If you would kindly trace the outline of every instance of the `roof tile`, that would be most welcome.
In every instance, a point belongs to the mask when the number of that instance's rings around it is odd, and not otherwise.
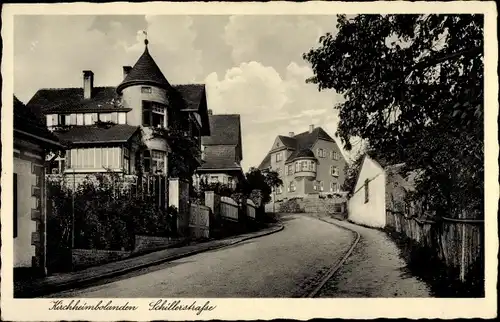
[[[74,144],[86,144],[109,143],[124,143],[130,140],[131,137],[139,130],[138,126],[119,124],[120,125],[102,126],[97,125],[93,126],[78,126],[72,127],[67,130],[54,132],[61,141],[68,142]]]

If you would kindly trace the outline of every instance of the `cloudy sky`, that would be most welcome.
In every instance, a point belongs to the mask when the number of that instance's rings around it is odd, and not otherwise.
[[[147,30],[150,43],[150,52],[171,84],[206,83],[209,108],[216,114],[232,113],[241,115],[242,123],[244,156],[243,165],[245,170],[260,163],[277,135],[305,131],[310,124],[323,127],[332,137],[335,133],[339,115],[332,107],[343,99],[340,95],[332,91],[318,92],[316,85],[305,84],[305,79],[313,75],[310,67],[302,58],[302,54],[317,45],[319,37],[326,32],[335,32],[336,16],[17,16],[15,20],[14,79],[14,92],[22,102],[27,102],[39,88],[82,87],[82,70],[91,70],[95,73],[95,86],[116,86],[122,80],[122,65],[133,65],[144,49],[142,30]]]

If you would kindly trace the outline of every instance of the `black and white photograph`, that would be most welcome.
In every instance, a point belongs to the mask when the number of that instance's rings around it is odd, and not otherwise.
[[[495,73],[496,55],[492,61],[486,46],[487,6],[468,7],[470,12],[361,12],[334,10],[289,13],[189,13],[143,10],[120,12],[98,9],[78,11],[73,11],[10,14],[10,41],[2,31],[4,50],[11,50],[11,68],[2,68],[2,76],[10,86],[2,89],[2,309],[6,310],[6,300],[45,300],[46,309],[71,317],[72,311],[148,310],[158,312],[193,311],[190,318],[216,318],[224,307],[216,299],[419,299],[490,300],[496,277],[487,276],[488,266],[496,265],[497,243],[489,244],[496,234],[498,190],[498,148],[495,122],[499,102],[486,100],[487,85],[498,86]],[[338,317],[334,303],[325,317]],[[133,299],[148,300],[142,306]],[[448,310],[458,305],[449,301]]]

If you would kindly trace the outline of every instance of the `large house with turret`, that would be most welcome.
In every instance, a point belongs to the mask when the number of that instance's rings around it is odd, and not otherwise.
[[[272,147],[259,166],[260,171],[273,170],[278,173],[283,182],[283,186],[277,188],[273,197],[274,201],[279,201],[296,197],[315,197],[326,196],[341,192],[341,187],[344,181],[344,170],[346,162],[340,149],[334,139],[320,127],[309,126],[309,130],[295,135],[292,131],[288,136],[280,135],[276,137]]]
[[[151,55],[146,40],[144,51],[133,67],[123,66],[123,78],[117,86],[101,87],[94,87],[94,73],[89,70],[83,71],[82,88],[40,89],[26,105],[31,109],[38,110],[44,115],[48,128],[68,147],[64,153],[50,156],[50,174],[68,176],[77,181],[89,174],[112,171],[118,174],[130,177],[140,174],[158,175],[171,179],[189,179],[201,164],[201,137],[210,134],[205,86],[201,84],[174,85],[168,81]]]

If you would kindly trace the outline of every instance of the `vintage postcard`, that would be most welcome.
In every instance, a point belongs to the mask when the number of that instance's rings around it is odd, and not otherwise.
[[[2,9],[1,224],[1,315],[5,321],[58,320],[245,320],[335,318],[491,318],[496,317],[498,179],[498,99],[496,9],[495,2],[317,2],[225,3],[221,2],[4,5]]]

